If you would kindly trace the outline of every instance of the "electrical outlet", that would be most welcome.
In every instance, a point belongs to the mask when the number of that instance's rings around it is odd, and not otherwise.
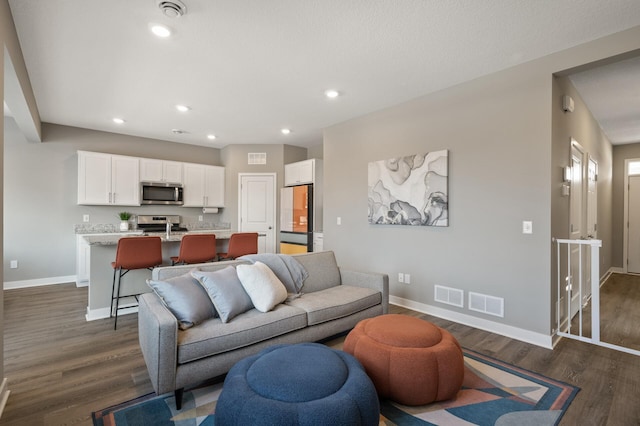
[[[404,277],[404,283],[409,284],[410,284],[411,280],[411,278],[410,274],[405,274]]]
[[[337,225],[341,225],[341,217],[337,217]]]
[[[203,221],[203,217],[204,216],[200,215],[199,214],[198,219],[201,223]]]
[[[532,229],[532,221],[523,221],[522,224],[522,233],[525,234],[532,234],[533,230]]]
[[[17,269],[18,267],[18,261],[16,260],[11,260],[10,263],[10,268],[13,269]]]
[[[403,283],[404,281],[404,274],[400,272],[399,274],[398,272],[398,281],[399,283]]]
[[[90,220],[90,216],[88,214],[84,214],[83,217],[83,222],[89,222]]]

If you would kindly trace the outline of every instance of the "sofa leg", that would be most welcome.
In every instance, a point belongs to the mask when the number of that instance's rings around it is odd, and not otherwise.
[[[176,389],[174,392],[176,404],[176,409],[181,411],[183,399],[184,388],[179,388],[181,389]]]

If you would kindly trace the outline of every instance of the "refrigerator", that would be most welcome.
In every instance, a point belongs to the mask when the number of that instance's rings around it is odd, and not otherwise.
[[[308,184],[282,188],[280,200],[280,253],[287,254],[292,254],[309,252],[313,252],[313,184]]]

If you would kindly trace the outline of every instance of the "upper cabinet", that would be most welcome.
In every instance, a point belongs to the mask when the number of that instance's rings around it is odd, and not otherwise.
[[[184,163],[183,167],[184,207],[224,207],[225,183],[225,167],[211,166],[198,164]]]
[[[140,182],[158,182],[179,183],[183,183],[182,174],[183,176],[183,163],[174,161],[169,161],[152,159],[140,158]]]
[[[311,159],[302,161],[285,165],[285,175],[284,180],[285,186],[291,186],[314,183],[315,175],[316,159]]]
[[[78,151],[78,204],[95,205],[110,205],[133,206],[140,205],[139,170],[139,158],[83,151]]]
[[[225,171],[224,167],[125,156],[83,151],[78,151],[78,205],[107,205],[140,206],[140,182],[156,182],[179,183],[183,184],[184,207],[224,207],[225,191]]]

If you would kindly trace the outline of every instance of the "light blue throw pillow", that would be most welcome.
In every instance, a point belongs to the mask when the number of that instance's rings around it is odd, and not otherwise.
[[[215,316],[215,310],[213,305],[208,297],[206,292],[195,278],[189,273],[163,281],[147,280],[147,283],[159,297],[176,318],[180,329],[185,330],[206,320]]]
[[[238,277],[236,270],[233,266],[229,266],[223,269],[211,272],[199,271],[192,271],[191,275],[199,281],[208,294],[210,299],[219,315],[222,322],[226,323],[236,316],[253,308],[251,299],[243,287]]]

